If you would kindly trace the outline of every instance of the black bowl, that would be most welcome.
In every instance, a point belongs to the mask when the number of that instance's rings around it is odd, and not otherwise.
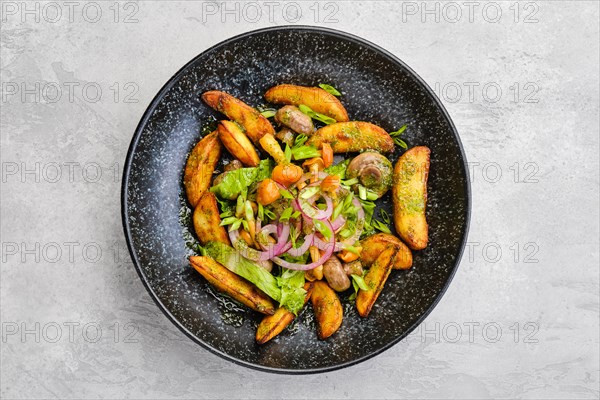
[[[378,354],[404,338],[426,317],[443,295],[459,263],[467,235],[470,207],[470,190],[465,158],[457,132],[445,109],[429,87],[408,67],[392,54],[365,40],[342,32],[322,28],[295,26],[264,29],[243,34],[222,42],[196,57],[172,77],[154,99],[137,127],[125,163],[122,191],[122,214],[124,229],[132,259],[144,284],[159,307],[183,332],[207,349],[239,364],[263,370],[287,373],[307,373],[327,371],[351,365]],[[404,138],[410,146],[425,145],[431,148],[431,169],[429,177],[427,218],[430,226],[430,243],[426,250],[414,252],[414,267],[407,271],[393,271],[369,318],[361,319],[350,305],[346,304],[343,324],[338,332],[326,341],[317,340],[310,310],[302,314],[295,325],[264,346],[258,346],[253,339],[260,316],[244,310],[212,291],[202,277],[189,266],[187,257],[193,253],[186,243],[192,240],[186,221],[189,210],[183,198],[182,176],[188,153],[201,136],[202,128],[218,115],[201,101],[200,95],[205,91],[216,89],[226,91],[252,105],[260,106],[266,89],[280,82],[314,86],[320,83],[331,84],[343,92],[342,101],[352,119],[370,121],[391,132],[408,123]]]

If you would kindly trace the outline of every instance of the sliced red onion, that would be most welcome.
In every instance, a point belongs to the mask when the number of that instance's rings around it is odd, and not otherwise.
[[[336,232],[345,224],[346,220],[342,215],[339,215],[331,224],[334,231],[335,232]]]
[[[239,251],[242,256],[253,261],[263,261],[268,260],[287,251],[291,246],[291,242],[288,242],[290,227],[286,224],[280,224],[280,227],[271,224],[264,227],[261,232],[271,234],[279,233],[277,243],[267,246],[262,246],[264,251],[260,251],[249,247],[244,241],[239,238],[239,230],[231,231],[229,232],[229,236],[234,248]]]
[[[299,257],[306,253],[306,252],[313,243],[314,235],[315,237],[314,233],[307,235],[304,239],[304,243],[298,248],[293,248],[293,247],[288,250],[287,251],[288,254],[294,257]]]
[[[326,203],[326,210],[322,210],[316,207],[311,204],[310,199],[303,199],[300,197],[298,197],[298,204],[304,215],[308,217],[320,220],[325,220],[332,216],[333,210],[333,203],[330,197],[322,193],[320,195],[325,199]]]
[[[291,263],[284,260],[278,257],[271,258],[273,262],[285,268],[297,270],[308,270],[316,268],[326,262],[330,258],[333,253],[335,246],[335,235],[332,234],[330,241],[326,247],[325,252],[318,261],[308,264]],[[331,229],[331,224],[328,220],[323,222]]]
[[[328,249],[331,245],[329,242],[326,242],[319,238],[320,237],[315,236],[313,244],[319,249],[324,251]],[[343,246],[342,242],[337,242],[337,240],[334,244],[334,252],[336,252],[340,251],[344,248],[344,244]]]
[[[352,236],[342,241],[336,241],[334,251],[336,252],[340,251],[349,246],[353,246],[359,239],[362,233],[364,225],[364,211],[359,201],[355,198],[352,203],[358,208],[357,215],[357,221],[355,230]],[[317,236],[315,236],[314,241],[314,245],[318,247],[319,249],[324,250],[328,249],[329,243],[324,241]]]
[[[310,179],[314,178],[314,174],[311,172],[309,172],[302,175],[301,179],[299,179],[296,183],[292,185],[292,188],[296,188],[299,183],[301,182],[305,182]],[[328,175],[325,171],[320,171],[317,176],[319,180],[320,181],[326,178]]]

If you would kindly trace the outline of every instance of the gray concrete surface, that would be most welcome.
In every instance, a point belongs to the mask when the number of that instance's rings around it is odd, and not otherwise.
[[[227,3],[153,1],[29,3],[1,1],[1,243],[1,399],[29,399],[314,398],[599,398],[599,179],[598,175],[599,99],[599,6],[597,1],[473,2],[298,2],[286,9],[282,2]],[[469,245],[452,285],[440,304],[416,332],[384,354],[354,367],[327,374],[294,377],[273,375],[236,366],[200,348],[176,329],[157,308],[141,284],[126,251],[119,212],[120,172],[136,124],[155,93],[178,68],[204,49],[241,32],[286,23],[322,25],[354,33],[387,48],[414,68],[442,97],[461,134],[472,168],[473,208]]]

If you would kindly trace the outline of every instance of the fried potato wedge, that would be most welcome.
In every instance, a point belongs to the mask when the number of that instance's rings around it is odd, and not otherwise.
[[[398,254],[397,254],[393,265],[393,269],[408,269],[412,266],[413,260],[412,254],[410,250],[400,239],[393,235],[385,233],[377,233],[362,240],[360,243],[362,250],[360,254],[360,260],[363,265],[368,267],[373,263],[386,247],[390,245],[394,245],[398,247]]]
[[[216,130],[200,140],[192,150],[188,158],[184,173],[184,185],[189,203],[195,207],[200,197],[210,186],[212,175],[222,152],[222,146]]]
[[[392,269],[397,253],[398,248],[394,245],[389,245],[377,258],[363,279],[370,290],[364,290],[360,289],[356,298],[356,305],[358,312],[361,317],[367,317],[382,290],[387,279]]]
[[[264,134],[269,133],[275,135],[274,129],[269,120],[260,114],[257,110],[238,99],[222,91],[207,91],[202,96],[203,100],[212,108],[222,113],[232,120],[241,125],[244,129],[246,134],[254,143],[258,143],[258,141]]]
[[[256,334],[256,340],[258,344],[263,344],[270,340],[281,333],[296,317],[295,315],[284,307],[279,307],[273,315],[268,315],[264,317],[258,326]],[[306,290],[304,305],[307,303],[311,296],[313,284],[308,281],[303,288]]]
[[[220,226],[221,220],[219,211],[215,195],[209,191],[205,191],[201,196],[194,210],[193,217],[193,223],[196,234],[201,244],[204,245],[210,241],[216,241],[231,245],[228,235],[224,227]]]
[[[430,164],[430,149],[424,146],[418,146],[410,149],[401,156],[394,167],[392,194],[394,209],[394,222],[396,231],[402,240],[412,249],[417,250],[424,249],[428,243],[428,226],[425,215],[427,198],[427,183]]]
[[[306,144],[320,148],[323,143],[330,143],[334,153],[359,152],[367,150],[374,150],[383,153],[388,153],[394,150],[394,142],[391,136],[383,129],[376,125],[367,122],[357,121],[339,122],[322,127],[309,137]]]
[[[219,137],[224,147],[236,158],[246,166],[251,167],[255,167],[259,165],[260,159],[254,146],[246,134],[242,130],[240,126],[234,122],[230,121],[221,121],[218,126]]]
[[[335,333],[341,325],[343,320],[343,309],[339,299],[334,290],[330,288],[326,282],[322,281],[314,281],[313,288],[311,296],[311,300],[317,323],[317,331],[319,339],[326,339]]]
[[[293,105],[298,106],[303,104],[309,107],[314,111],[328,116],[334,119],[338,122],[344,122],[349,120],[347,112],[339,100],[333,95],[318,87],[309,87],[286,84],[282,84],[271,88],[265,93],[265,99],[271,103]]]
[[[219,291],[228,295],[241,303],[258,312],[271,315],[275,313],[274,305],[271,299],[267,295],[252,284],[229,270],[210,257],[202,256],[190,256],[190,262],[193,268],[198,272],[213,286]]]

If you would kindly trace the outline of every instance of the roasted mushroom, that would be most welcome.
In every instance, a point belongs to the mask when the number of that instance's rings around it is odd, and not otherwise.
[[[344,263],[343,266],[344,271],[348,277],[349,276],[354,275],[363,276],[363,271],[362,264],[360,260],[355,260],[348,263]]]
[[[296,107],[292,105],[287,105],[278,110],[275,116],[275,120],[279,123],[287,127],[296,132],[307,135],[313,133],[314,127],[311,117],[305,114]]]
[[[224,171],[227,172],[239,169],[243,167],[243,165],[239,160],[235,159],[233,160],[224,166]]]
[[[346,176],[347,179],[357,178],[360,184],[377,194],[381,198],[391,187],[393,179],[393,168],[392,164],[386,157],[379,153],[375,152],[364,152],[353,159],[348,166]]]
[[[323,265],[323,274],[329,285],[332,289],[338,292],[342,292],[350,287],[351,283],[339,259],[333,254]]]
[[[295,139],[295,133],[291,129],[287,127],[283,127],[278,133],[277,131],[276,138],[279,139],[282,143],[286,144],[291,147],[294,145]]]

